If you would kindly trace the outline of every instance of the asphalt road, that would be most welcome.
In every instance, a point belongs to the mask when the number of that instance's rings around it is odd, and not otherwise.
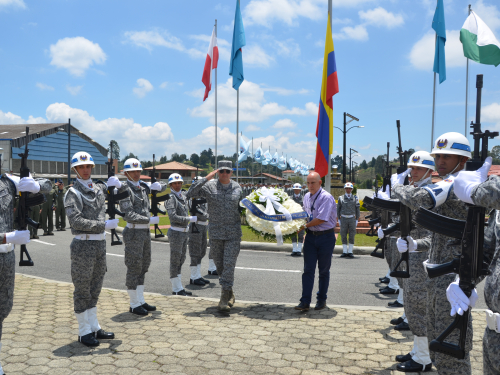
[[[237,264],[234,288],[237,298],[242,301],[257,301],[277,303],[298,303],[301,296],[301,276],[304,258],[292,257],[287,253],[246,250],[241,250]],[[387,271],[386,261],[367,256],[357,256],[353,259],[341,258],[334,254],[331,270],[331,277],[327,303],[334,305],[377,306],[386,307],[388,302],[394,300],[398,295],[389,296],[378,293],[378,288],[384,286],[378,282],[378,278],[384,276]],[[71,282],[70,265],[70,244],[72,240],[71,232],[68,228],[65,232],[54,232],[55,236],[40,236],[40,240],[33,240],[26,246],[35,263],[35,267],[19,267],[16,263],[16,272],[64,282]],[[152,241],[152,263],[146,277],[146,291],[170,295],[172,291],[169,276],[169,243]],[[110,246],[110,235],[107,233],[107,273],[104,280],[104,287],[126,290],[125,281],[126,268],[124,264],[124,245]],[[194,296],[220,298],[220,288],[217,277],[207,275],[208,255],[202,260],[202,275],[212,281],[208,286],[200,287],[189,284],[189,254],[183,267],[183,283],[186,289],[192,290]],[[476,308],[486,308],[483,293],[483,282],[478,290],[479,298]],[[19,257],[19,250],[16,246],[16,256]],[[317,283],[313,292],[317,291]]]

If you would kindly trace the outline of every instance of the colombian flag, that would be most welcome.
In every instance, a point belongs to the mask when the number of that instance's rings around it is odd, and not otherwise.
[[[333,112],[332,97],[339,92],[336,63],[330,23],[330,15],[329,13],[327,27],[325,47],[321,94],[319,105],[316,134],[317,140],[317,144],[315,164],[315,170],[322,177],[328,173],[328,162],[333,150]]]

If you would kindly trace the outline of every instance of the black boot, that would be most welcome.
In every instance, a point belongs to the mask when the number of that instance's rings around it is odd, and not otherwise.
[[[212,271],[208,271],[209,276],[210,275],[214,275],[217,276],[218,274],[216,270]]]
[[[129,312],[137,315],[143,316],[148,315],[148,310],[146,310],[143,306],[139,306],[134,308],[130,307],[129,310]]]
[[[396,319],[392,319],[390,322],[391,325],[397,325],[405,321],[404,320],[402,317],[400,317]]]
[[[210,281],[206,279],[202,278],[198,279],[201,280],[206,284],[210,284]]]
[[[89,333],[89,334],[82,336],[78,336],[78,341],[85,345],[89,347],[94,347],[99,346],[99,341],[95,338],[94,333]]]
[[[200,277],[200,279],[194,279],[196,280],[190,279],[190,284],[192,284],[202,286],[206,285],[205,282],[202,281]]]
[[[409,361],[402,363],[398,364],[396,368],[398,371],[405,372],[426,372],[431,371],[432,366],[432,362],[426,365],[422,365],[418,363],[411,359]]]
[[[409,324],[403,321],[403,322],[395,326],[394,329],[400,331],[410,330]]]
[[[410,353],[409,353],[405,355],[397,355],[396,357],[396,361],[402,363],[412,360],[412,357]]]
[[[182,290],[178,292],[172,292],[173,295],[190,296],[192,295],[192,293],[187,291],[183,289],[184,290]]]
[[[148,312],[152,311],[156,311],[156,306],[149,305],[148,303],[144,303],[141,307]]]
[[[110,332],[106,332],[102,329],[99,329],[99,330],[95,332],[95,337],[98,339],[114,339],[115,337],[114,333]]]

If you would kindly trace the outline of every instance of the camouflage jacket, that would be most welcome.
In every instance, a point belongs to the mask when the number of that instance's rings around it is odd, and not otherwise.
[[[303,191],[300,192],[298,196],[297,197],[291,188],[291,192],[287,192],[287,193],[291,199],[295,201],[295,202],[301,206],[303,206],[303,201],[305,194]]]
[[[360,207],[359,200],[357,196],[351,193],[351,198],[348,198],[345,194],[340,196],[339,195],[337,206],[337,218],[341,218],[342,215],[351,215],[355,216],[356,220],[358,220],[360,216]]]
[[[219,181],[213,180],[208,181],[205,177],[192,184],[187,194],[188,197],[202,197],[207,199],[209,217],[210,215],[209,227],[210,239],[229,240],[241,239],[242,233],[240,215],[238,209],[240,200],[242,199],[242,193],[240,185],[234,181],[231,181],[229,186],[225,188]]]
[[[119,201],[120,210],[125,214],[124,219],[127,223],[136,224],[148,224],[150,220],[150,204],[148,195],[149,191],[144,187],[140,185],[137,187],[132,183],[127,180],[124,184],[129,191],[129,196],[126,198]],[[161,192],[166,190],[167,186],[164,182],[160,182],[162,188]]]
[[[60,191],[58,187],[55,188],[56,198],[57,203],[56,204],[57,207],[64,207],[64,197],[69,187],[66,186],[62,188],[64,189]]]
[[[189,225],[190,220],[190,216],[188,203],[188,199],[184,190],[181,190],[181,199],[173,191],[170,195],[170,199],[165,202],[165,207],[167,211],[171,225],[171,226],[185,228]]]

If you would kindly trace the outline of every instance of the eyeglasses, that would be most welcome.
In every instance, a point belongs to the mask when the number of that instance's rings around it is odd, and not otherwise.
[[[221,174],[227,173],[228,173],[228,174],[232,172],[232,171],[224,169],[222,169],[217,172],[219,173],[223,173]]]

